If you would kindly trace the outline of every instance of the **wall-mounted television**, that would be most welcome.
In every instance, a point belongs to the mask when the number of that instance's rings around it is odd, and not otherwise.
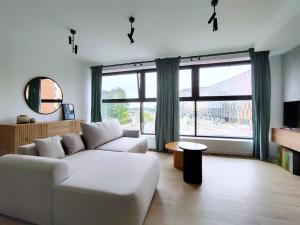
[[[300,101],[294,101],[290,102],[284,102],[284,126],[290,128],[300,128]]]

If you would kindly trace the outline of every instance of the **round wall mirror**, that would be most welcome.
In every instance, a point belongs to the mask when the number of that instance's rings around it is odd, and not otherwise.
[[[42,114],[49,114],[53,113],[59,109],[62,103],[63,99],[63,94],[61,89],[59,85],[53,80],[47,77],[37,77],[31,80],[30,80],[26,86],[24,96],[25,94],[25,99],[29,107],[36,112]]]

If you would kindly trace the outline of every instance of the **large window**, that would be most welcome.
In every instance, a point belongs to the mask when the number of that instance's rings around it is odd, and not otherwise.
[[[179,77],[180,117],[180,135],[187,136],[196,136],[238,138],[252,138],[252,104],[251,81],[251,67],[249,61],[244,62],[208,65],[193,65],[180,68]],[[104,74],[102,84],[102,94],[103,98],[102,113],[103,119],[117,118],[125,129],[140,129],[143,134],[155,134],[155,128],[156,105],[157,81],[157,74],[155,70],[139,70],[141,71]]]
[[[141,71],[123,73],[114,73],[104,74],[102,80],[102,96],[103,100],[102,107],[102,116],[104,120],[115,118],[119,120],[124,129],[140,129],[143,134],[154,134],[155,130],[156,102],[156,88],[157,76],[155,71],[149,70],[143,70]]]
[[[192,70],[190,69],[181,69],[179,72],[179,96],[182,97],[192,97]]]
[[[138,103],[133,103],[129,102],[131,103],[103,103],[102,106],[102,116],[104,120],[109,119],[115,118],[119,120],[122,125],[123,129],[140,129],[140,104]]]
[[[180,89],[180,135],[196,136],[219,137],[252,138],[252,103],[251,80],[251,67],[248,61],[241,63],[222,64],[208,65],[192,66],[190,70],[192,75],[192,84],[190,88]],[[189,83],[190,75],[187,69],[182,69],[180,75],[180,82]],[[192,93],[189,98],[187,93]]]
[[[121,76],[107,76],[103,77],[103,81],[102,92],[103,99],[137,99],[139,96],[139,78],[138,80],[139,74],[124,74]]]

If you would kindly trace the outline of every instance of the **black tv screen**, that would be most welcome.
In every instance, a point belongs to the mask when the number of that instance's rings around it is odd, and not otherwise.
[[[294,128],[300,128],[300,101],[294,101],[292,102],[284,102],[284,125],[285,127]]]

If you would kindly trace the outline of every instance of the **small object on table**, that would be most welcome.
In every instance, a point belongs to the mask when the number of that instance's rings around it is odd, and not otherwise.
[[[203,151],[207,150],[207,146],[202,144],[193,143],[187,142],[181,142],[179,145],[180,148],[183,149],[183,161],[184,165],[183,170],[183,178],[186,183],[199,184],[203,183],[202,182],[202,151]]]
[[[26,115],[19,115],[17,118],[17,124],[26,124],[30,123],[30,118]]]
[[[36,123],[36,119],[34,118],[30,118],[30,123]]]

